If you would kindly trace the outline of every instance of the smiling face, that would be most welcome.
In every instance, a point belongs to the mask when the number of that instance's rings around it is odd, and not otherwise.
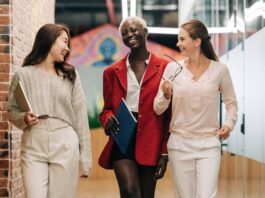
[[[66,32],[65,31],[61,31],[61,33],[57,38],[52,46],[52,47],[49,53],[50,57],[52,58],[54,62],[64,62],[67,55],[68,55],[69,51],[69,38]]]
[[[190,57],[198,50],[200,50],[200,39],[192,39],[189,34],[184,28],[180,28],[179,35],[178,33],[178,38],[177,47],[180,49],[182,57],[183,56]]]
[[[148,33],[146,28],[143,28],[142,24],[137,21],[133,20],[129,20],[125,22],[120,29],[120,30],[124,44],[132,50],[133,49],[144,47],[145,47],[145,41],[147,37]]]

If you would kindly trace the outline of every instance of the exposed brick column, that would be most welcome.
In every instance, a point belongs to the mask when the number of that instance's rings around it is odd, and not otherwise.
[[[8,1],[2,1],[0,0],[1,4],[0,5],[0,197],[9,197],[10,183],[10,136],[9,129],[10,125],[7,119],[7,101],[9,80],[9,76],[11,61],[10,48],[11,50],[10,35],[10,24],[11,18],[10,13],[11,11],[10,6]]]
[[[22,132],[9,123],[7,117],[7,110],[8,88],[14,72],[20,67],[25,57],[29,52],[32,46],[36,32],[40,26],[46,23],[54,23],[54,18],[55,0],[44,1],[42,0],[0,0],[0,197],[5,197],[20,198],[25,196],[22,179],[20,163],[20,156],[21,136]]]

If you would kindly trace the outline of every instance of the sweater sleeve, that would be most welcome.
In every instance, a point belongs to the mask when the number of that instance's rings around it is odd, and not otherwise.
[[[220,90],[223,95],[223,99],[225,106],[226,112],[224,125],[228,126],[232,131],[237,121],[237,112],[238,108],[237,103],[236,96],[233,85],[231,77],[229,71],[227,67],[225,67],[225,69],[223,77],[221,81],[221,83]]]
[[[106,70],[104,70],[103,77],[103,92],[104,104],[103,109],[99,116],[99,118],[104,129],[107,122],[107,121],[111,115],[114,115],[113,109],[112,98],[113,94],[112,81],[110,78],[111,73]]]
[[[79,140],[80,148],[81,162],[83,170],[83,174],[88,175],[89,171],[89,170],[92,166],[92,162],[91,143],[91,137],[88,122],[87,108],[85,96],[82,87],[80,78],[78,73],[76,70],[76,79],[73,87],[72,96],[72,105],[74,113],[74,128],[77,133]]]
[[[20,129],[24,130],[27,126],[27,125],[24,120],[24,116],[25,112],[23,112],[14,96],[14,92],[19,81],[19,76],[17,72],[16,72],[13,77],[9,88],[8,103],[8,118],[12,124],[13,124]]]
[[[161,79],[158,91],[156,97],[154,99],[153,108],[156,114],[159,115],[160,115],[166,111],[169,106],[171,99],[166,99],[163,92],[161,88],[163,83],[164,83],[164,79],[169,79],[170,73],[171,69],[172,71],[172,66],[171,66],[168,64],[163,74],[163,78],[161,78]]]

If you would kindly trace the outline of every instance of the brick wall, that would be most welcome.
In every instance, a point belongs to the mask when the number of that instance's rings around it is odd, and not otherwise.
[[[8,197],[17,198],[24,197],[24,191],[23,187],[20,163],[20,152],[21,136],[22,132],[11,125],[7,119],[7,103],[8,87],[13,74],[21,65],[25,56],[28,54],[32,46],[36,32],[40,26],[46,23],[54,23],[54,18],[55,0],[0,0],[0,197]]]

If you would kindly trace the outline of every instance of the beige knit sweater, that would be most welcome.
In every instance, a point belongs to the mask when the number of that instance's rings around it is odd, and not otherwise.
[[[40,115],[48,114],[52,118],[59,119],[69,124],[76,132],[79,138],[81,158],[81,160],[83,167],[83,173],[88,175],[89,169],[92,165],[91,142],[90,132],[88,124],[86,101],[81,84],[80,77],[76,71],[76,80],[74,84],[67,79],[60,76],[48,74],[34,66],[30,66],[24,67],[16,71],[12,80],[9,90],[9,105],[8,111],[9,119],[14,125],[23,130],[27,127],[23,117],[24,113],[19,106],[16,100],[13,96],[14,91],[19,80],[24,88],[30,104],[34,113]]]

